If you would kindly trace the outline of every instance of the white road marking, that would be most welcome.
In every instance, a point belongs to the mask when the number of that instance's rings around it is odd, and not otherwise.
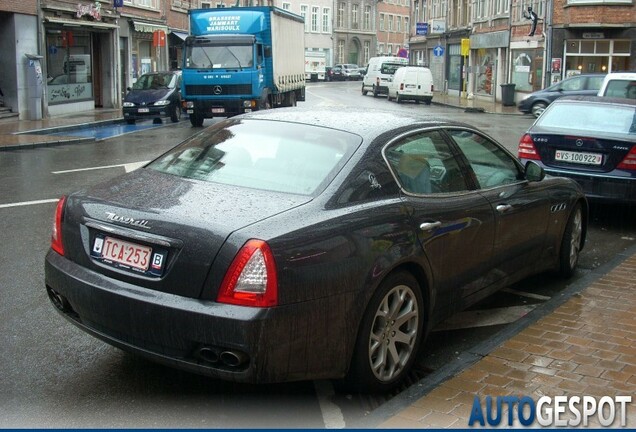
[[[63,174],[86,171],[102,169],[114,168],[118,168],[123,167],[125,170],[125,172],[130,172],[148,163],[150,161],[141,161],[132,163],[112,165],[92,167],[82,168],[69,170],[55,171],[51,172],[54,174]],[[7,208],[25,206],[32,205],[53,203],[57,202],[59,198],[49,199],[29,201],[3,204],[0,204],[0,208]]]
[[[144,165],[150,161],[142,161],[140,162],[136,162],[132,163],[111,165],[91,167],[74,169],[69,170],[53,171],[52,174],[64,174],[78,172],[94,170],[115,168],[124,167],[125,171],[128,172],[132,171]]]
[[[327,380],[322,380],[318,381],[314,381],[314,385],[322,415],[324,424],[326,429],[342,429],[346,427],[343,415],[339,407],[330,401],[330,397],[334,396],[335,393],[331,382]]]
[[[0,208],[6,208],[24,206],[41,204],[54,203],[58,201],[57,197],[56,199],[48,199],[31,201],[21,202],[14,203],[0,204]]]
[[[454,315],[436,327],[433,331],[465,329],[468,328],[482,327],[512,323],[526,315],[539,305],[514,306],[502,308],[496,308],[484,310],[464,311]]]

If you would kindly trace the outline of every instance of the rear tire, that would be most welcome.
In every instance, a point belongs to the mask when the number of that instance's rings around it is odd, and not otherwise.
[[[403,102],[399,94],[400,93],[396,93],[396,103],[401,104]]]
[[[368,92],[369,91],[365,90],[365,87],[363,83],[362,86],[361,92],[363,96],[366,96]]]
[[[373,97],[377,98],[379,94],[377,89],[375,85],[373,87]]]
[[[583,213],[581,204],[577,203],[569,217],[561,243],[561,247],[559,259],[559,272],[564,278],[568,278],[572,276],[578,263],[582,243],[583,233]]]
[[[349,388],[364,392],[386,392],[396,387],[408,374],[416,358],[424,334],[424,306],[419,284],[409,272],[401,271],[391,274],[382,282],[370,300],[360,326],[349,373],[343,383]]]

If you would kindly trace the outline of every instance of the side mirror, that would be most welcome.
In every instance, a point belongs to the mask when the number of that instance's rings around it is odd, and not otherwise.
[[[266,58],[271,58],[272,56],[272,47],[270,46],[266,46],[264,49],[264,54]]]
[[[543,168],[536,163],[532,161],[528,161],[525,166],[525,176],[528,181],[533,182],[537,182],[543,180],[545,177],[545,172]]]

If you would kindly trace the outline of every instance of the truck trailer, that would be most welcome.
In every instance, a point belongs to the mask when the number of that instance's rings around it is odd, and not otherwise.
[[[205,118],[228,117],[246,112],[284,106],[295,106],[297,101],[305,101],[304,32],[304,18],[282,9],[268,6],[264,7],[236,7],[212,9],[197,9],[189,11],[190,33],[184,42],[182,76],[182,97],[183,105],[193,126],[201,126]]]

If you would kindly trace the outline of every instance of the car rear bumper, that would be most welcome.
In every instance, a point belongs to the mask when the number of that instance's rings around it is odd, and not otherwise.
[[[621,178],[605,176],[577,174],[551,169],[544,166],[546,173],[550,175],[571,178],[581,185],[584,192],[587,197],[592,200],[599,201],[615,202],[636,204],[636,178]]]
[[[342,377],[346,370],[346,350],[332,338],[341,329],[334,329],[330,323],[345,322],[344,317],[333,316],[336,310],[343,310],[344,298],[338,297],[272,308],[249,308],[183,297],[143,288],[110,278],[80,266],[50,250],[45,260],[45,279],[47,292],[59,313],[84,331],[116,347],[166,365],[220,379],[242,382],[261,383]],[[311,327],[303,323],[317,322],[319,318],[321,324]],[[298,316],[318,318],[299,321]]]

